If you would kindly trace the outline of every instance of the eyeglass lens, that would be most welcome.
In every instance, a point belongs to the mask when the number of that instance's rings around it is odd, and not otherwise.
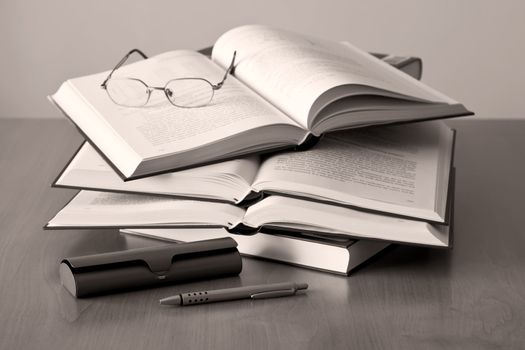
[[[206,80],[198,78],[183,78],[181,79],[175,79],[168,82],[165,87],[166,95],[171,102],[173,104],[180,107],[200,107],[209,104],[213,97],[214,91],[212,85]]]
[[[129,107],[137,107],[144,106],[148,102],[150,93],[147,86],[145,84],[138,80],[126,78],[112,78],[107,83],[106,91],[111,99],[118,105]]]

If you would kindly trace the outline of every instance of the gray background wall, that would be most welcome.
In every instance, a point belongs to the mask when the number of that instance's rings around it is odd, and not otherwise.
[[[378,1],[288,1],[270,0],[253,2],[229,0],[213,1],[133,1],[129,0],[109,1],[80,1],[62,0],[28,1],[0,0],[0,117],[61,117],[44,97],[56,90],[61,82],[68,78],[109,69],[129,48],[139,47],[151,55],[178,48],[198,49],[213,43],[220,33],[242,24],[257,23],[273,25],[338,40],[348,40],[366,50],[420,56],[424,61],[424,81],[465,104],[483,118],[520,118],[525,107],[525,75],[523,55],[525,51],[525,1],[422,1],[416,0]]]

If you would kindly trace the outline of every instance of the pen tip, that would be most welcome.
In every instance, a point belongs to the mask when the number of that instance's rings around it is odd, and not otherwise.
[[[181,305],[181,299],[180,295],[174,295],[176,296],[172,296],[164,298],[159,300],[159,304],[162,305]]]
[[[304,290],[308,288],[308,284],[306,283],[299,283],[297,284],[296,285],[298,290]]]

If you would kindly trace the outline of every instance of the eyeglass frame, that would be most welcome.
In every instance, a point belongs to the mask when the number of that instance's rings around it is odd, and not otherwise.
[[[203,106],[197,106],[193,107],[189,106],[181,106],[174,103],[170,98],[169,94],[172,93],[171,90],[167,89],[167,85],[172,81],[193,79],[198,80],[202,80],[208,83],[212,88],[212,95],[209,101],[213,100],[214,92],[220,89],[224,84],[229,74],[233,74],[236,55],[237,51],[234,51],[232,60],[221,81],[216,84],[211,83],[209,80],[203,78],[193,77],[178,78],[167,81],[164,87],[157,87],[149,85],[140,79],[127,77],[126,79],[134,80],[143,84],[146,88],[148,93],[148,97],[146,101],[143,105],[134,107],[142,107],[148,104],[151,94],[155,90],[160,90],[164,92],[167,99],[173,105],[180,108],[197,108]],[[107,82],[111,79],[114,72],[123,65],[132,54],[135,53],[139,54],[144,59],[148,59],[148,56],[138,49],[132,49],[119,61],[111,71],[105,80],[101,83],[100,87],[105,90],[112,101],[116,104],[125,107],[134,108],[131,106],[127,106],[117,103],[111,96],[107,89]]]

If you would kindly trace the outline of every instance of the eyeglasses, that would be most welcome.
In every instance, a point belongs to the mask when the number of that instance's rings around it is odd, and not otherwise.
[[[143,52],[137,49],[133,49],[120,60],[100,86],[106,91],[109,97],[115,104],[126,107],[141,107],[146,105],[150,99],[151,95],[154,90],[158,90],[163,91],[170,103],[175,106],[185,108],[192,108],[205,106],[210,103],[214,95],[214,92],[222,87],[228,75],[233,71],[236,54],[236,50],[233,54],[232,60],[221,81],[215,84],[203,78],[188,77],[169,80],[164,87],[149,86],[142,80],[135,78],[116,78],[112,77],[113,73],[124,64],[129,57],[135,52],[145,59],[149,58]]]

